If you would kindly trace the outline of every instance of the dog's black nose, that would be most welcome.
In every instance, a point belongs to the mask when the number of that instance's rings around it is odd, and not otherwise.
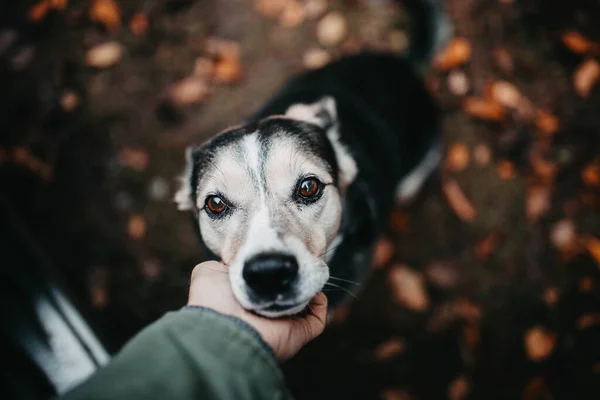
[[[294,256],[279,254],[260,254],[247,261],[244,266],[243,273],[243,277],[248,286],[259,296],[270,295],[274,296],[284,292],[290,288],[298,273],[298,264]]]

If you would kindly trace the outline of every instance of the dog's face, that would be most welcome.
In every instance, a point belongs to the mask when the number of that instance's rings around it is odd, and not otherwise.
[[[327,97],[314,104],[290,106],[285,116],[270,117],[253,124],[229,129],[199,148],[188,150],[187,159],[188,163],[182,186],[176,197],[180,209],[196,210],[200,232],[205,243],[229,268],[229,276],[235,296],[245,308],[269,317],[293,314],[303,310],[315,294],[321,290],[330,276],[324,257],[337,234],[342,212],[342,198],[344,190],[355,177],[356,166],[351,156],[338,140],[338,124],[333,98]]]

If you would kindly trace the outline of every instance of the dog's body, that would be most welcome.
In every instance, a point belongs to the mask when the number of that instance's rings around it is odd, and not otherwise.
[[[372,250],[395,200],[405,201],[413,197],[439,161],[438,113],[433,101],[413,69],[412,60],[391,54],[364,53],[346,58],[295,78],[264,107],[243,125],[227,130],[203,146],[188,152],[188,165],[177,200],[181,209],[194,209],[203,241],[215,256],[230,266],[230,277],[236,298],[247,308],[263,315],[274,317],[301,311],[313,295],[322,289],[330,277],[345,280],[360,281],[369,268]],[[335,306],[345,297],[343,291],[332,291],[328,293],[330,306]]]

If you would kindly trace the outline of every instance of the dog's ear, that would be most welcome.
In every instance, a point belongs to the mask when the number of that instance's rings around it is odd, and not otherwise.
[[[347,147],[340,140],[339,124],[335,99],[330,96],[325,96],[316,102],[311,104],[297,104],[290,106],[287,110],[285,115],[290,118],[299,120],[317,125],[324,129],[331,144],[334,150],[339,169],[339,175],[338,179],[340,188],[343,192],[355,179],[358,169],[354,158]]]
[[[184,171],[179,177],[180,183],[179,188],[175,194],[174,199],[179,210],[189,210],[193,209],[192,186],[193,158],[193,147],[187,147],[185,154],[185,161],[186,163]]]

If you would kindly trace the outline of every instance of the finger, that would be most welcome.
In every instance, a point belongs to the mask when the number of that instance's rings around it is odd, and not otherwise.
[[[209,275],[216,273],[227,273],[227,267],[223,264],[216,261],[206,261],[195,266],[192,272],[191,281],[193,281],[199,277]]]
[[[303,325],[303,330],[306,334],[306,338],[305,343],[309,342],[321,334],[325,327],[326,321],[328,300],[324,293],[320,292],[311,300],[308,308],[310,312],[304,317],[298,321]]]

